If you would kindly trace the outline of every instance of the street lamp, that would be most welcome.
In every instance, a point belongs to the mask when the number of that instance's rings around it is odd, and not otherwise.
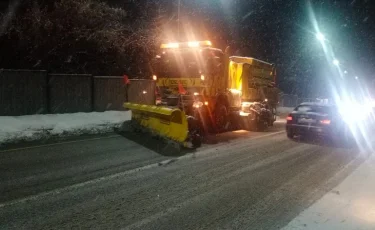
[[[358,76],[355,76],[355,79],[358,80]]]
[[[323,42],[325,40],[325,36],[321,33],[319,31],[316,35],[316,37],[319,41]]]
[[[333,63],[335,66],[339,66],[340,63],[339,62],[336,58],[335,60],[334,58]]]

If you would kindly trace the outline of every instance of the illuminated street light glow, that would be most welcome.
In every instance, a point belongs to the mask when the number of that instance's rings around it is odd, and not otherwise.
[[[344,69],[344,74],[345,74],[349,73],[345,70]]]
[[[358,76],[355,76],[355,79],[358,80]]]
[[[321,33],[319,31],[316,35],[316,37],[319,41],[323,42],[325,40],[325,36]]]
[[[340,63],[339,62],[336,58],[335,60],[334,58],[333,63],[335,66],[339,66]]]

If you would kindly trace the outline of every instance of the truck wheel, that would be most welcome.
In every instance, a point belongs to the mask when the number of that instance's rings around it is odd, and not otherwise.
[[[201,147],[202,141],[202,137],[198,134],[196,134],[192,136],[192,140],[191,140],[193,148],[197,148]]]
[[[227,120],[227,108],[223,105],[218,105],[215,110],[215,124],[216,128],[218,131],[222,131],[226,130]]]
[[[257,130],[261,132],[264,131],[267,127],[267,123],[265,122],[259,122],[257,126]]]
[[[259,114],[256,118],[256,131],[264,131],[267,127],[267,122],[263,121],[260,117],[260,116]]]

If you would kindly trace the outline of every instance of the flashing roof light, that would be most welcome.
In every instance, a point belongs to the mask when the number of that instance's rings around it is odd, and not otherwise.
[[[179,48],[179,43],[165,43],[167,44],[162,44],[160,48]]]
[[[211,41],[204,41],[203,43],[207,46],[212,46],[212,45]]]
[[[188,42],[188,46],[191,47],[199,47],[200,46],[199,42],[195,41],[190,41],[192,42]]]
[[[208,47],[212,46],[212,45],[211,41],[205,40],[207,41],[192,41],[181,43],[169,43],[161,44],[160,48],[162,49],[166,49],[186,47],[191,48],[204,47]]]

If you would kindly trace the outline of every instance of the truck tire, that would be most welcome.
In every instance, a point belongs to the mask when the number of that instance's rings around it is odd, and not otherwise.
[[[273,126],[274,125],[274,121],[272,120],[273,121],[269,121],[268,126]]]
[[[266,122],[260,118],[260,115],[257,115],[256,120],[256,131],[260,132],[264,131],[267,127],[268,126],[267,123],[268,122]]]
[[[203,135],[200,123],[195,117],[189,116],[187,118],[188,123],[189,137],[190,138],[188,138],[194,148],[196,148],[200,147],[202,143],[202,139]]]
[[[192,144],[193,148],[197,148],[201,147],[202,143],[202,137],[198,134],[194,134],[191,139]]]
[[[258,123],[257,124],[257,131],[261,132],[266,130],[267,126],[268,127],[266,123],[264,122],[260,122]]]
[[[224,131],[226,130],[226,126],[228,122],[227,111],[228,111],[226,106],[222,104],[218,104],[215,109],[214,118],[215,116],[215,128],[220,132]]]

